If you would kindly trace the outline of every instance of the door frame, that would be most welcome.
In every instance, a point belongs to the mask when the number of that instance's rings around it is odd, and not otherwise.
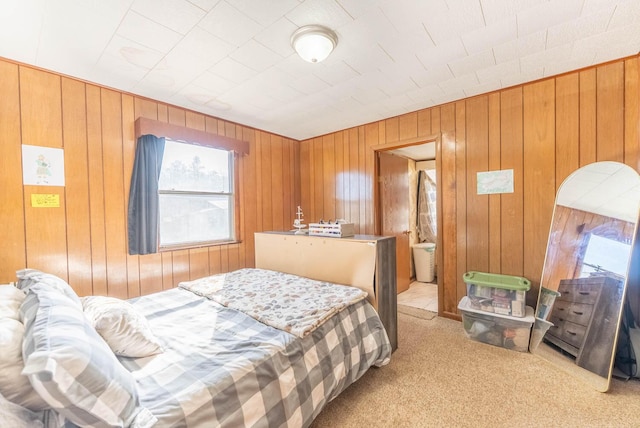
[[[435,143],[436,159],[436,215],[437,221],[436,264],[440,273],[444,271],[443,248],[442,223],[442,192],[440,187],[442,182],[441,171],[442,165],[441,152],[441,139],[435,135],[423,138],[416,138],[390,143],[375,145],[370,147],[373,152],[374,162],[374,166],[373,177],[374,181],[373,190],[373,203],[374,211],[373,215],[374,231],[375,235],[380,235],[382,228],[382,220],[383,210],[381,206],[379,172],[380,172],[378,152],[390,151],[401,148],[430,143]],[[436,281],[438,289],[438,315],[440,316],[443,312],[444,283],[442,279],[443,274],[436,275]]]

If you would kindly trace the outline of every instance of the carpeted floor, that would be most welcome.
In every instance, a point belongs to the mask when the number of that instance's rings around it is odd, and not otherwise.
[[[399,311],[398,319],[399,347],[392,357],[390,364],[381,368],[373,368],[328,405],[314,421],[312,428],[337,427],[345,428],[354,427],[545,427],[640,427],[640,382],[636,380],[625,382],[613,379],[610,392],[601,393],[561,371],[535,355],[517,352],[472,341],[465,336],[460,322],[438,317],[427,319]]]

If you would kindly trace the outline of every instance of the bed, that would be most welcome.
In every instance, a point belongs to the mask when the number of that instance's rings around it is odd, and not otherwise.
[[[215,427],[304,427],[309,426],[324,406],[372,367],[381,367],[390,361],[391,345],[379,317],[361,290],[262,269],[242,269],[237,271],[183,283],[179,287],[126,301],[97,297],[79,299],[68,285],[58,278],[33,270],[22,271],[18,284],[26,294],[19,310],[24,329],[22,344],[23,374],[47,406],[31,408],[30,416],[43,426]],[[151,349],[135,349],[142,343]],[[125,342],[116,344],[112,336]],[[49,342],[59,340],[58,348]]]

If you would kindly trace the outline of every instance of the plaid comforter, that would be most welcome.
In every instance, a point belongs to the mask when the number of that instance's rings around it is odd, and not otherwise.
[[[134,374],[138,387],[141,404],[158,417],[158,427],[301,427],[308,426],[326,404],[373,366],[383,366],[390,360],[391,348],[386,333],[376,312],[365,299],[344,309],[302,339],[259,322],[244,314],[182,289],[176,288],[130,301],[149,318],[154,333],[163,340],[166,351],[158,355],[142,359],[120,358],[124,366]]]

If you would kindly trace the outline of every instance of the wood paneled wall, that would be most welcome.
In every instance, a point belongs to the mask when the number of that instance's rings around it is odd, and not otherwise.
[[[398,145],[419,141],[436,141],[437,156],[440,245],[438,251],[441,314],[457,318],[457,302],[466,293],[462,275],[468,269],[526,276],[535,284],[526,302],[532,306],[536,300],[556,188],[577,167],[599,160],[617,160],[639,169],[639,140],[640,94],[638,57],[634,57],[368,124],[297,143],[293,140],[13,62],[0,60],[0,156],[3,160],[2,187],[4,199],[0,205],[0,236],[4,237],[0,281],[13,281],[17,268],[34,267],[65,277],[81,295],[96,294],[131,297],[175,286],[179,281],[253,265],[253,231],[288,229],[293,221],[296,204],[301,204],[307,220],[344,218],[357,224],[357,233],[375,234],[374,185],[375,164],[374,147]],[[140,116],[249,141],[252,152],[239,160],[241,243],[129,257],[126,246],[126,208],[134,150],[134,120]],[[66,187],[22,186],[21,144],[64,148]],[[476,195],[476,172],[499,169],[514,169],[515,190],[512,194]],[[31,193],[59,193],[61,208],[33,208],[30,204]]]
[[[560,205],[556,205],[551,228],[553,232],[553,243],[546,255],[546,264],[542,281],[549,289],[557,291],[561,280],[579,278],[582,267],[582,260],[586,246],[586,240],[591,233],[617,241],[631,243],[635,229],[636,224],[617,219]]]
[[[597,161],[615,160],[639,169],[639,59],[633,57],[539,81],[395,117],[300,142],[301,202],[308,220],[342,218],[356,223],[358,233],[373,233],[376,229],[374,217],[374,148],[404,144],[410,142],[435,140],[437,156],[439,223],[438,277],[443,315],[458,319],[457,304],[466,291],[462,276],[465,271],[474,270],[523,276],[532,280],[533,286],[526,303],[535,307],[557,187],[571,172],[583,165]],[[514,174],[514,193],[495,195],[476,195],[476,172],[513,168]]]
[[[0,59],[0,158],[2,162],[2,201],[0,205],[0,235],[3,239],[2,260],[0,264],[0,282],[15,281],[15,270],[27,267],[41,269],[66,279],[80,295],[93,294],[132,297],[173,287],[180,281],[254,265],[254,231],[289,229],[292,225],[296,206],[300,201],[299,145],[296,141],[164,104]],[[138,256],[128,256],[126,237],[126,216],[131,172],[135,153],[134,120],[140,116],[250,142],[250,154],[239,158],[240,226],[241,230],[240,243]],[[22,186],[21,148],[22,144],[64,149],[66,186],[62,187]],[[61,203],[60,208],[33,208],[29,199],[32,193],[59,194]]]

